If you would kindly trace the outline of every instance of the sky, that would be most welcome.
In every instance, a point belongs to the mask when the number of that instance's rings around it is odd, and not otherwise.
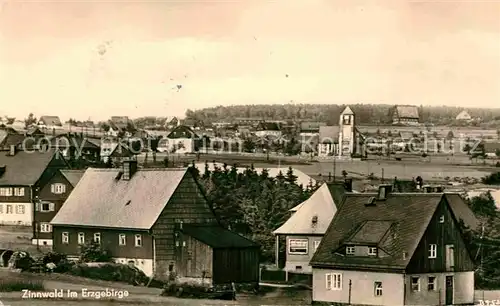
[[[220,105],[309,103],[332,104],[367,103],[433,105],[448,105],[466,107],[498,107],[500,99],[500,1],[320,0],[132,1],[0,0],[0,114],[23,118],[30,112],[40,115],[57,115],[63,118],[103,120],[112,116],[183,116],[186,110]]]

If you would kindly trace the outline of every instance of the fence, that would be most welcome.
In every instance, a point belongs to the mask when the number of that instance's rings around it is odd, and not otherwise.
[[[273,270],[261,269],[260,276],[260,282],[276,283],[299,284],[307,285],[312,287],[312,274],[292,272],[287,271],[283,270]]]

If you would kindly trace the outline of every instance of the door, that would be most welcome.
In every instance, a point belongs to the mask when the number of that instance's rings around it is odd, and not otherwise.
[[[445,293],[445,305],[453,305],[453,276],[446,276]]]

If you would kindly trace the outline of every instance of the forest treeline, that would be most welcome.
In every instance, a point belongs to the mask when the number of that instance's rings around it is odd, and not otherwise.
[[[228,121],[238,118],[261,118],[269,120],[291,120],[302,121],[309,120],[325,122],[331,125],[338,124],[339,115],[347,105],[329,104],[279,104],[266,105],[262,104],[256,105],[246,105],[220,106],[195,110],[186,110],[186,117],[207,124],[219,121]],[[355,112],[356,116],[357,124],[386,124],[391,122],[390,111],[395,105],[379,104],[349,104],[350,108]],[[450,124],[454,121],[456,117],[464,108],[459,107],[441,106],[419,106],[420,122],[438,124]],[[495,120],[500,120],[500,109],[467,108],[466,111],[474,118],[481,118],[483,122]]]

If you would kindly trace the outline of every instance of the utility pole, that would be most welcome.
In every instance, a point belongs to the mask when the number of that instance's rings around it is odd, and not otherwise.
[[[352,281],[350,278],[349,283],[349,288],[348,301],[348,305],[351,305],[351,291],[352,285]]]
[[[382,170],[382,177],[381,178],[383,184],[384,182],[384,168],[380,169]]]

